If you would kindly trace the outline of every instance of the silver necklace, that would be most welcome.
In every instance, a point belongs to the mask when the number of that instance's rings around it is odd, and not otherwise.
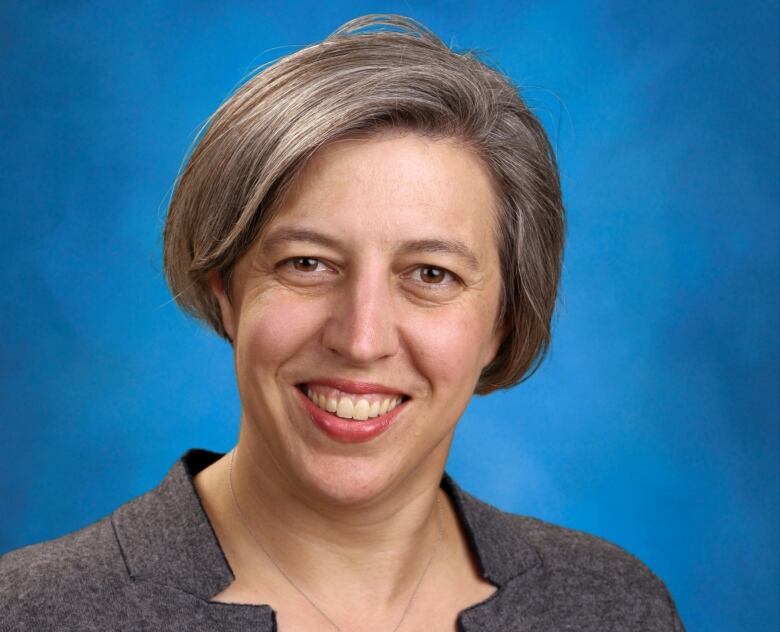
[[[240,519],[250,536],[268,558],[277,570],[290,584],[294,589],[306,599],[333,628],[339,632],[344,632],[323,609],[301,588],[295,582],[283,569],[266,548],[255,533],[241,509],[234,491],[232,480],[232,474],[236,448],[231,451],[231,457],[229,463],[229,475],[228,479],[231,496]],[[443,540],[443,523],[438,495],[436,495],[436,503],[438,530],[438,538],[430,557],[413,590],[398,622],[391,632],[397,632],[400,628],[423,581],[438,551]]]

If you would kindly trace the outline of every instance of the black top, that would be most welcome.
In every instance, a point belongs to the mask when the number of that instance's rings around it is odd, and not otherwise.
[[[202,450],[190,450],[176,463],[158,487],[117,509],[114,513],[81,530],[58,539],[20,549],[0,557],[0,630],[89,630],[276,631],[275,611],[268,605],[245,605],[210,602],[209,598],[229,587],[234,577],[194,487],[192,477],[222,455]],[[468,537],[484,578],[499,588],[486,600],[459,613],[459,629],[465,632],[636,631],[683,632],[673,601],[662,582],[639,561],[612,544],[583,533],[554,526],[535,519],[505,513],[463,492],[446,473],[441,486],[451,498]]]

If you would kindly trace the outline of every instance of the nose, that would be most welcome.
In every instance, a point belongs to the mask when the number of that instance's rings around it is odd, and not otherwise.
[[[398,351],[399,340],[392,302],[392,291],[388,279],[379,271],[363,271],[344,283],[340,291],[334,293],[330,306],[331,312],[323,329],[322,342],[324,346],[352,365],[364,366],[393,355]]]

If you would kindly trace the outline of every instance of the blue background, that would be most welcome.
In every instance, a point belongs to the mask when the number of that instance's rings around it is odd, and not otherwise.
[[[400,12],[420,19],[455,47],[478,47],[518,83],[554,138],[560,159],[569,223],[562,292],[551,354],[534,378],[513,390],[474,400],[460,427],[448,469],[468,489],[496,505],[608,537],[646,561],[669,585],[690,631],[776,630],[779,624],[779,421],[778,12],[777,2],[408,2],[391,2],[271,3],[136,2],[132,3],[4,3],[0,11],[1,109],[0,352],[0,552],[77,529],[154,485],[190,445],[226,451],[236,437],[239,410],[229,347],[180,314],[168,295],[160,270],[160,234],[171,184],[199,125],[253,67],[323,37],[349,18],[369,12]]]

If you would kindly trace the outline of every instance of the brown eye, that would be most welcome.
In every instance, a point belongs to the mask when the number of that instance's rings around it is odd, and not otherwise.
[[[433,284],[439,284],[444,280],[446,273],[443,269],[431,266],[424,266],[420,268],[420,278],[424,283]]]
[[[293,267],[298,271],[303,272],[312,272],[316,271],[318,266],[321,262],[317,259],[312,257],[297,257],[292,260]]]

